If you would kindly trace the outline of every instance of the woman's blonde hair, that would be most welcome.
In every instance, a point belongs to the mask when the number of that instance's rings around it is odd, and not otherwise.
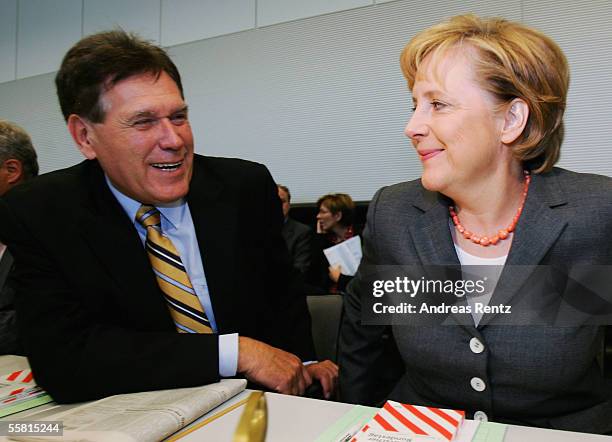
[[[559,158],[564,132],[563,117],[569,83],[569,68],[565,55],[555,42],[540,32],[518,23],[499,18],[483,19],[471,14],[458,16],[429,28],[415,36],[402,51],[400,58],[401,68],[412,91],[419,66],[430,53],[436,59],[462,44],[473,50],[473,68],[476,80],[483,89],[491,93],[502,103],[507,103],[516,98],[526,101],[530,111],[525,129],[513,145],[513,154],[527,168],[537,173],[550,171]]]

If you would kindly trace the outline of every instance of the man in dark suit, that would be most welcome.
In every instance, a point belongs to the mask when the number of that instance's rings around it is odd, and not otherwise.
[[[244,161],[196,156],[179,71],[162,49],[123,32],[114,30],[86,37],[69,50],[56,77],[57,94],[71,135],[87,160],[75,166],[45,175],[25,188],[11,192],[0,206],[0,229],[19,264],[15,275],[20,330],[37,382],[59,402],[88,400],[119,393],[200,385],[238,374],[267,388],[284,393],[301,394],[313,378],[321,380],[324,388],[333,388],[338,369],[328,361],[303,366],[313,356],[309,319],[304,298],[287,292],[288,261],[280,233],[282,218],[275,184],[265,166]]]
[[[37,156],[29,136],[22,128],[13,123],[0,120],[0,197],[13,187],[22,182],[38,175],[38,169]],[[13,257],[2,242],[0,242],[0,354],[21,354],[22,351],[18,342],[15,320],[15,313],[13,304],[14,298],[14,290],[7,283],[8,276],[13,264]]]
[[[13,304],[14,300],[14,291],[6,282],[13,263],[12,255],[6,250],[6,246],[2,245],[0,248],[0,354],[20,354],[20,351],[17,339],[17,333],[15,321],[15,313]]]
[[[305,274],[310,266],[312,255],[312,251],[313,233],[310,227],[289,217],[291,194],[287,186],[278,184],[278,194],[282,204],[282,208],[284,219],[284,223],[282,231],[282,235],[288,248],[289,254],[293,267],[298,270],[301,274]]]

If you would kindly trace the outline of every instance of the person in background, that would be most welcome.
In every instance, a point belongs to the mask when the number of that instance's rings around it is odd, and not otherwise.
[[[196,386],[218,381],[222,377],[242,376],[259,387],[290,394],[302,394],[315,378],[321,381],[324,391],[333,391],[338,368],[327,360],[305,366],[302,361],[313,361],[314,354],[309,315],[304,297],[288,290],[289,260],[281,234],[282,212],[276,186],[266,166],[242,160],[194,155],[194,141],[179,70],[163,49],[124,31],[107,31],[84,37],[66,53],[55,79],[60,106],[73,141],[87,160],[66,169],[51,172],[19,187],[0,200],[0,234],[15,256],[15,300],[20,334],[37,383],[59,403],[78,402],[122,393]]]
[[[499,269],[492,282],[496,287],[489,299],[479,299],[483,305],[515,306],[529,293],[533,303],[554,293],[561,300],[567,289],[538,276],[535,268],[568,269],[584,266],[605,268],[612,264],[612,178],[578,173],[555,167],[563,139],[563,120],[569,81],[569,67],[560,46],[539,31],[516,22],[463,15],[434,26],[416,35],[402,51],[400,63],[412,94],[415,109],[404,131],[422,164],[422,178],[379,189],[370,204],[364,236],[363,262],[345,298],[345,313],[340,337],[341,397],[346,402],[367,403],[375,397],[374,382],[381,375],[372,368],[381,355],[380,337],[390,329],[404,366],[388,398],[405,403],[464,410],[469,418],[575,431],[612,434],[612,395],[597,361],[602,347],[602,325],[581,325],[556,326],[538,321],[555,305],[543,304],[541,311],[523,310],[522,322],[506,325],[506,316],[494,311],[481,318],[471,314],[447,317],[453,325],[411,326],[416,317],[407,315],[403,326],[363,325],[364,301],[373,292],[364,268],[387,267],[448,270],[469,267]],[[584,302],[588,293],[584,285],[573,284],[580,292],[578,298]],[[564,284],[572,285],[572,280],[565,275]]]
[[[32,144],[31,139],[27,132],[16,124],[5,120],[0,120],[0,198],[15,186],[38,175],[39,169],[36,152]]]
[[[39,170],[36,151],[33,146],[29,135],[19,126],[9,121],[0,120],[0,198],[13,187],[38,175]],[[0,354],[22,354],[22,350],[18,340],[15,319],[15,313],[13,304],[14,298],[14,291],[7,282],[9,274],[13,266],[13,257],[4,244],[0,241]]]
[[[335,267],[330,266],[323,252],[324,249],[331,247],[353,237],[357,234],[353,225],[355,205],[351,197],[344,193],[334,193],[321,196],[317,202],[317,233],[314,240],[312,264],[308,272],[307,281],[312,287],[312,291],[320,294],[344,292],[352,277],[344,274],[339,266]]]
[[[311,262],[312,252],[312,241],[313,233],[310,227],[289,217],[291,205],[291,194],[289,189],[283,185],[277,184],[278,194],[282,204],[282,208],[284,219],[284,224],[281,232],[287,246],[293,267],[299,271],[302,275],[306,274]]]

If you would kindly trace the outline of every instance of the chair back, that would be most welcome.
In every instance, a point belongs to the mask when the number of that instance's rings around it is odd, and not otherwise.
[[[328,295],[317,295],[307,296],[307,301],[312,321],[312,331],[315,349],[318,360],[321,361],[328,359],[336,363],[337,359],[339,331],[341,320],[343,303],[343,299],[341,295],[333,294]]]
[[[605,326],[605,334],[603,354],[603,359],[602,363],[604,370],[604,375],[610,379],[610,384],[612,388],[612,325]]]

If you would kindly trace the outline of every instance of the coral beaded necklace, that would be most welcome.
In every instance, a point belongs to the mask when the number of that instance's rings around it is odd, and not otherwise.
[[[523,209],[528,192],[531,177],[528,171],[524,171],[525,178],[523,187],[522,200],[512,221],[506,229],[502,229],[497,232],[497,234],[491,237],[485,236],[480,236],[473,233],[468,230],[461,224],[457,214],[456,214],[454,206],[449,206],[450,215],[456,228],[466,239],[470,240],[474,243],[485,247],[491,245],[497,244],[500,240],[504,240],[508,238],[510,233],[514,231]]]

